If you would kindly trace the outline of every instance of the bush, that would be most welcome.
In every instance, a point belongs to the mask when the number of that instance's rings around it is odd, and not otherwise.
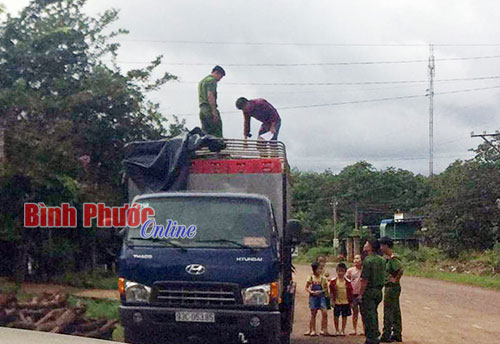
[[[331,256],[334,254],[333,249],[332,247],[326,247],[322,246],[309,248],[305,246],[303,246],[299,248],[299,253],[298,257],[294,257],[294,261],[298,263],[311,263],[315,261],[319,256],[324,256],[326,257]]]
[[[108,320],[119,319],[119,309],[120,301],[116,300],[100,299],[80,298],[72,296],[69,299],[70,305],[75,306],[79,302],[83,303],[87,307],[86,316],[89,318],[104,318]]]
[[[110,273],[98,272],[83,271],[81,272],[66,272],[64,275],[52,278],[52,281],[59,284],[67,285],[79,288],[111,289],[117,289],[117,277]]]
[[[405,263],[412,263],[410,262],[423,263],[438,264],[446,260],[446,256],[444,252],[443,252],[437,248],[426,247],[424,246],[417,250],[412,250],[406,247],[396,247],[396,251]]]
[[[308,258],[311,262],[315,261],[319,256],[329,256],[334,254],[333,248],[331,247],[312,247],[307,253]]]
[[[500,254],[498,251],[492,250],[488,250],[483,253],[484,254],[479,255],[476,259],[473,260],[473,262],[477,262],[483,265],[487,271],[488,270],[491,273],[500,273]]]
[[[493,252],[494,251],[498,254],[500,254],[500,242],[499,242],[495,243],[495,244],[493,248]]]

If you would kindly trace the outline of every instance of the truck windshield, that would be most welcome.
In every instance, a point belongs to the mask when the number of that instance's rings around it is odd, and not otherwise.
[[[154,223],[150,222],[146,229],[140,226],[136,228],[128,228],[127,240],[129,244],[137,246],[194,247],[229,248],[239,249],[244,248],[250,249],[269,247],[272,230],[272,221],[268,204],[260,199],[228,197],[174,197],[142,199],[137,202],[145,207],[152,207],[155,211]],[[187,233],[190,227],[191,238],[177,234],[182,232]],[[196,227],[195,236],[193,229],[192,225]]]

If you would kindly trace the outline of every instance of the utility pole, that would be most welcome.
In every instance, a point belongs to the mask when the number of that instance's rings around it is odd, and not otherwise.
[[[484,132],[481,134],[474,134],[474,132],[471,132],[471,137],[481,137],[487,143],[495,150],[499,153],[500,153],[500,149],[494,145],[491,141],[486,138],[489,137],[496,137],[500,138],[500,131],[497,130],[495,133],[491,133],[489,134],[485,132]]]
[[[2,163],[4,161],[5,157],[5,128],[2,127],[0,122],[0,163]]]
[[[359,216],[358,211],[358,204],[356,201],[355,206],[355,213],[354,217],[355,223],[355,230],[358,230],[358,220]]]
[[[433,131],[434,113],[433,115],[434,105],[433,100],[434,94],[434,90],[433,86],[435,73],[435,68],[434,47],[432,43],[428,46],[430,51],[428,67],[429,77],[429,87],[427,95],[429,96],[429,176],[433,176],[433,152],[434,148],[433,137]]]
[[[336,197],[332,197],[330,204],[332,207],[332,212],[334,231],[334,237],[333,241],[334,255],[337,256],[337,249],[339,245],[338,235],[337,230],[337,208],[338,202]]]

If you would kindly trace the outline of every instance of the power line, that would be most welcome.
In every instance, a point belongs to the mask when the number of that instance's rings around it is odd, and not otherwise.
[[[292,109],[311,108],[324,107],[345,105],[352,104],[370,103],[377,102],[381,102],[397,100],[406,99],[423,98],[427,95],[423,95],[411,95],[395,97],[379,98],[360,100],[329,103],[318,104],[302,105],[283,107],[278,107],[277,110],[287,110]],[[475,88],[434,93],[434,95],[440,95],[469,92],[494,89],[499,89],[500,85],[488,87]],[[198,116],[198,114],[190,113],[192,114],[174,114],[179,117],[186,116]],[[240,111],[224,111],[220,114],[229,114],[240,113]]]
[[[479,88],[475,88],[460,90],[449,91],[441,92],[435,92],[434,95],[440,95],[451,94],[467,92],[478,91],[485,90],[496,89],[500,88],[500,85],[496,85],[498,86],[483,87]]]
[[[419,84],[410,84],[408,85],[402,85],[386,87],[360,88],[345,88],[345,87],[335,90],[336,94],[341,93],[354,93],[359,92],[378,91],[399,89],[406,88],[410,88],[423,87]],[[332,92],[331,88],[323,88],[321,89],[307,90],[301,89],[297,89],[284,91],[274,90],[265,91],[266,95],[293,94],[313,94],[330,93]],[[169,89],[168,92],[192,93],[197,91],[191,87],[187,89]],[[226,94],[240,94],[247,91],[235,90],[224,90],[223,93]],[[261,93],[263,92],[257,89],[253,89],[253,93]]]
[[[319,158],[296,158],[290,159],[291,162],[296,161],[306,161],[310,162],[312,161],[331,162],[342,162],[365,161],[369,162],[374,161],[405,161],[420,160],[424,160],[428,159],[428,156],[417,156],[413,157],[408,157],[404,158],[392,157],[370,158],[368,159],[359,158],[347,159],[341,158],[337,159]],[[452,154],[454,155],[439,155],[434,159],[462,158],[466,158],[471,156],[469,155]]]
[[[352,101],[340,102],[330,103],[318,104],[304,105],[294,106],[282,107],[277,110],[297,109],[304,108],[311,108],[322,107],[335,106],[351,104],[369,103],[376,102],[381,102],[395,100],[405,99],[420,98],[425,97],[425,95],[410,95],[406,96],[393,97],[383,98],[379,98],[363,100]]]
[[[393,100],[408,99],[426,97],[425,95],[407,95],[409,96],[404,96],[384,98],[379,98],[363,100],[331,103],[319,104],[305,105],[285,107],[278,108],[279,110],[292,109],[305,108],[322,107],[343,105],[350,104],[368,103],[389,101]],[[450,91],[442,92],[437,92],[433,95],[441,95],[467,92],[478,91],[483,90],[496,89],[500,88],[500,84],[496,86],[486,87]]]
[[[225,82],[224,85],[238,85],[261,86],[338,86],[361,85],[374,85],[397,84],[420,84],[427,83],[429,80],[397,80],[393,81],[371,81],[349,82],[321,82],[299,83],[290,83],[286,82],[282,83],[265,83],[267,82],[259,83],[249,83],[229,82]],[[439,79],[433,81],[436,82],[444,82],[467,81],[472,81],[489,80],[500,79],[500,76],[487,76],[485,77],[461,78]],[[198,84],[198,82],[194,81],[178,81],[181,83]]]
[[[399,64],[424,63],[429,61],[426,59],[416,59],[412,60],[374,61],[356,61],[334,62],[297,63],[227,63],[215,62],[211,63],[201,62],[197,63],[179,62],[162,62],[163,65],[178,66],[212,66],[219,64],[228,67],[302,67],[317,66],[321,67],[330,66],[361,65]],[[500,58],[500,55],[491,55],[489,56],[456,57],[454,58],[442,58],[434,59],[437,61],[459,61],[470,60],[493,59]],[[127,64],[150,64],[152,61],[123,61],[117,60],[116,63]]]
[[[148,43],[175,44],[183,44],[216,45],[237,45],[260,46],[320,46],[343,47],[427,47],[430,43],[339,43],[317,42],[263,42],[213,41],[187,40],[163,40],[141,39],[121,39],[117,42]],[[500,43],[434,43],[434,47],[499,47]]]
[[[352,82],[320,82],[298,83],[287,82],[281,83],[274,83],[276,82],[268,83],[265,82],[261,83],[247,83],[227,82],[224,84],[229,85],[238,85],[261,86],[337,86],[360,85],[372,85],[395,84],[406,84],[425,83],[425,80],[401,80],[399,81],[374,81]],[[189,81],[187,83],[197,83],[199,82]]]

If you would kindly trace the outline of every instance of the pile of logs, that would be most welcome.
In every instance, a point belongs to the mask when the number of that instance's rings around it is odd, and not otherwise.
[[[66,295],[45,293],[39,296],[34,296],[30,302],[19,302],[14,294],[0,294],[0,326],[49,332],[104,339],[111,339],[117,320],[95,319],[89,319],[84,317],[87,308],[79,302],[73,308],[68,304]]]

